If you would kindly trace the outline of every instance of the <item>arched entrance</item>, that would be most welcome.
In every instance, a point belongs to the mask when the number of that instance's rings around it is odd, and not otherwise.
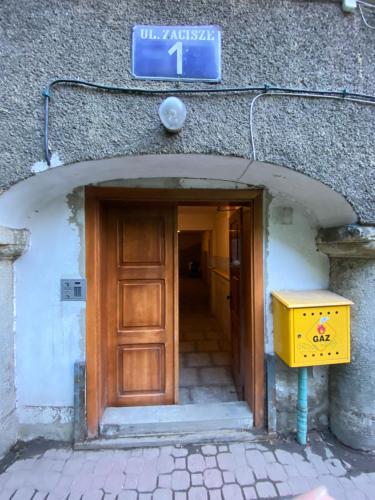
[[[92,184],[104,184],[117,187],[174,189],[182,193],[197,189],[209,189],[217,193],[224,189],[245,190],[251,191],[255,187],[264,189],[264,244],[265,288],[263,299],[265,306],[265,351],[272,351],[272,319],[269,308],[269,291],[276,286],[295,286],[324,287],[328,281],[328,261],[316,253],[314,241],[316,228],[349,223],[355,221],[355,214],[347,202],[339,195],[320,183],[286,168],[259,163],[248,164],[245,159],[197,155],[157,155],[111,159],[52,168],[18,184],[0,197],[0,216],[2,225],[29,229],[31,233],[31,245],[29,251],[16,262],[16,284],[17,318],[16,325],[18,396],[21,426],[26,434],[43,425],[45,436],[68,431],[72,422],[73,361],[86,358],[86,332],[85,323],[86,309],[84,303],[69,304],[60,302],[60,278],[86,277],[88,270],[85,265],[85,216],[83,187]],[[293,262],[294,271],[287,273],[285,262]],[[38,366],[32,366],[29,359],[40,359]],[[304,278],[297,282],[298,275]]]

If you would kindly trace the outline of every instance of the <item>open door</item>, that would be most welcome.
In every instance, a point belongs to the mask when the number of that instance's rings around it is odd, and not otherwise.
[[[229,221],[230,267],[230,304],[232,347],[232,369],[238,395],[248,403],[253,413],[255,426],[262,426],[264,421],[264,391],[263,387],[264,369],[264,341],[262,337],[263,327],[263,300],[262,295],[263,285],[262,262],[262,233],[261,200],[257,200],[249,206],[244,206],[236,210],[231,216]]]
[[[242,210],[238,208],[231,216],[229,220],[229,252],[230,274],[230,316],[231,332],[232,354],[232,372],[238,396],[242,401],[244,394],[243,369],[241,355],[243,351],[242,346],[243,341],[242,328],[242,316],[241,312],[242,302],[242,289],[241,268],[242,246]]]
[[[176,305],[174,297],[175,275],[174,262],[176,226],[175,207],[163,208],[156,207],[140,208],[107,202],[103,206],[102,230],[103,240],[101,260],[103,264],[103,326],[102,333],[106,339],[107,405],[116,406],[171,404],[175,402],[177,386],[175,379],[175,351],[179,343],[174,341]]]

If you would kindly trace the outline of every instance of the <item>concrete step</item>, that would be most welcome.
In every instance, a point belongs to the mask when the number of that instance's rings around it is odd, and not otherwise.
[[[93,450],[116,449],[127,449],[151,447],[170,446],[170,445],[179,447],[193,444],[197,444],[201,445],[205,443],[216,444],[222,444],[234,442],[268,442],[273,436],[268,435],[265,431],[253,430],[250,431],[224,430],[218,431],[207,431],[199,433],[190,433],[155,435],[120,437],[90,439],[80,442],[74,442],[74,450]]]
[[[246,402],[239,402],[217,403],[132,407],[107,407],[104,413],[100,425],[100,435],[105,438],[160,435],[188,433],[199,433],[225,430],[238,431],[247,431],[253,428],[253,416]]]

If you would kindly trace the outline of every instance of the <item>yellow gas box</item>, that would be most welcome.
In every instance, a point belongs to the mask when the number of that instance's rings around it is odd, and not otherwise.
[[[312,290],[308,291],[272,291],[273,301],[274,340],[276,354],[290,367],[299,367],[345,363],[350,362],[350,307],[353,303],[347,299],[327,290]]]

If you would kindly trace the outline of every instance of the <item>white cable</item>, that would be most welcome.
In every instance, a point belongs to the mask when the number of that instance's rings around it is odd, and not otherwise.
[[[250,132],[251,154],[252,157],[249,163],[245,168],[241,175],[235,180],[239,181],[243,177],[253,162],[256,161],[256,150],[255,146],[253,129],[254,105],[257,100],[261,97],[268,96],[291,96],[312,98],[329,99],[337,99],[343,101],[350,101],[365,104],[375,105],[375,101],[371,101],[363,99],[358,98],[335,96],[329,96],[317,94],[282,92],[278,92],[272,93],[272,91],[268,91],[257,95],[252,99],[250,106],[250,118],[249,122]]]
[[[375,4],[371,4],[358,0],[358,5],[361,16],[364,23],[367,27],[371,29],[375,29],[375,26],[370,25],[367,21],[364,14],[362,7],[362,5],[366,7],[367,8],[375,8]]]

